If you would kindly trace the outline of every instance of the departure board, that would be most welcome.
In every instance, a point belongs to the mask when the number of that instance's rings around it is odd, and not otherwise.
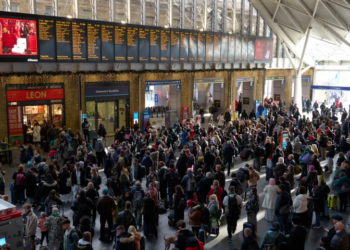
[[[91,62],[100,62],[101,60],[101,23],[89,22],[87,24],[87,28],[88,48],[88,61]]]
[[[160,28],[150,28],[150,62],[160,62],[160,51],[161,41],[160,32]]]
[[[137,63],[138,61],[138,42],[139,30],[138,26],[128,26],[127,29],[127,61],[130,63]]]
[[[101,25],[101,42],[102,54],[101,59],[102,57],[102,62],[114,62],[114,28],[113,24],[107,24],[107,23]],[[123,51],[126,51],[126,47],[125,50]]]
[[[235,62],[240,63],[242,62],[242,37],[236,36],[235,53]]]
[[[188,62],[188,58],[189,40],[189,32],[187,31],[181,31],[180,34],[180,62]]]
[[[226,63],[227,62],[228,52],[228,48],[229,36],[227,34],[223,34],[221,40],[221,61],[222,63]]]
[[[189,62],[197,62],[197,49],[198,37],[198,33],[196,32],[190,32],[189,35]]]
[[[248,45],[248,38],[246,37],[242,37],[242,62],[247,62],[248,60],[247,61]]]
[[[168,29],[164,29],[166,30],[161,30],[161,52],[160,50],[161,56],[161,62],[170,62],[170,30]]]
[[[213,62],[213,37],[214,37],[213,33],[208,33],[210,32],[206,33],[206,60],[204,61],[209,62]]]
[[[60,62],[70,62],[72,59],[72,53],[71,32],[71,21],[66,19],[56,19],[56,49],[57,61]]]
[[[236,39],[235,35],[231,35],[229,36],[228,51],[228,63],[234,63],[235,61],[235,37]]]
[[[140,26],[139,31],[139,63],[147,63],[149,62],[150,52],[150,30],[148,27]]]
[[[87,43],[86,38],[86,22],[82,20],[78,20],[78,21],[73,20],[72,23],[72,45],[73,61],[86,61],[87,57],[87,53],[86,48],[87,50],[86,43]]]
[[[39,41],[39,56],[40,54],[39,60],[42,61],[55,61],[56,59],[55,48],[56,44],[55,37],[55,22],[54,18],[42,18],[38,19]]]
[[[123,63],[127,62],[127,30],[126,26],[125,26],[117,24],[114,27],[114,36],[115,50],[114,52],[115,62]]]
[[[221,62],[220,56],[221,52],[221,34],[214,34],[214,38],[213,42],[214,46],[213,55],[213,62]]]
[[[254,62],[255,56],[255,38],[249,38],[248,41],[248,62]]]
[[[174,63],[181,61],[179,60],[180,36],[180,32],[177,30],[171,30],[171,43],[170,41],[171,49],[171,62]]]
[[[205,33],[198,33],[198,37],[197,50],[197,61],[200,62],[205,62],[206,47],[205,46],[206,41],[206,37]]]

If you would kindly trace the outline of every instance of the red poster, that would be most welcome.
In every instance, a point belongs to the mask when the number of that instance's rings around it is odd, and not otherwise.
[[[7,91],[7,102],[30,101],[42,100],[63,99],[64,97],[64,93],[63,89],[42,89],[40,90],[25,90],[11,91]]]
[[[21,135],[23,134],[23,130],[22,111],[22,107],[20,106],[15,106],[11,107],[8,107],[8,119],[9,135]]]
[[[38,105],[38,113],[44,113],[44,105]]]
[[[263,60],[263,47],[264,41],[262,40],[256,40],[255,51],[255,60]]]

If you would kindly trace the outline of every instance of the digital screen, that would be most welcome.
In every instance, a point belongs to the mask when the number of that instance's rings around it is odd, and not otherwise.
[[[43,19],[38,19],[39,43],[39,52],[40,58],[39,56],[40,61],[55,61],[56,59],[55,46],[56,46],[55,37],[55,22],[54,18],[41,18]]]
[[[188,57],[189,39],[189,32],[187,31],[181,31],[180,34],[180,62],[188,62]]]
[[[62,62],[68,62],[72,60],[72,52],[71,33],[71,22],[70,20],[62,19],[57,20],[56,18],[56,51],[57,61]]]
[[[194,32],[190,32],[189,35],[189,62],[197,62],[197,51],[198,37],[198,33]]]
[[[197,61],[200,62],[205,62],[206,48],[205,50],[206,37],[205,33],[198,33],[198,44],[197,42],[198,50],[197,49],[198,53]]]
[[[147,27],[140,27],[139,30],[139,63],[145,62],[143,63],[145,63],[149,62],[150,52],[149,54],[150,48],[150,29]]]
[[[114,26],[111,24],[102,24],[101,27],[101,37],[102,57],[102,62],[113,62],[114,60]],[[126,47],[125,46],[124,52],[126,51]],[[125,43],[126,45],[126,40]],[[125,58],[126,60],[126,55]]]
[[[84,21],[72,21],[72,41],[73,51],[72,49],[73,55],[73,61],[86,61],[87,58],[86,53],[87,46],[86,48],[87,41],[86,38],[86,22]]]
[[[128,26],[127,29],[127,61],[130,63],[137,63],[138,61],[138,46],[139,28],[136,26]]]
[[[126,26],[119,25],[115,25],[114,28],[114,33],[115,53],[115,62],[118,62],[123,63],[127,62],[127,47],[128,49],[127,42],[127,30]]]
[[[263,48],[264,40],[256,40],[255,43],[255,60],[263,60]]]
[[[87,28],[88,48],[88,61],[91,62],[97,62],[101,61],[101,25],[98,23],[87,22]]]
[[[242,61],[242,37],[236,36],[235,53],[235,62],[241,63]]]
[[[271,40],[257,39],[256,41],[255,39],[254,57],[256,61],[272,61],[272,60],[273,54],[272,56],[273,50],[273,40]],[[249,54],[249,51],[248,52]]]
[[[243,37],[242,40],[242,62],[247,62],[248,45],[248,39],[247,37]]]
[[[248,62],[254,62],[255,58],[254,59],[255,43],[255,39],[253,38],[249,38],[248,41]]]
[[[273,41],[271,40],[265,40],[264,43],[264,56],[263,60],[265,60],[272,61],[273,55]]]
[[[170,41],[171,47],[171,62],[177,62],[181,61],[179,59],[180,39],[180,32],[175,30],[171,30],[171,43]]]
[[[214,40],[213,45],[214,43],[213,61],[215,62],[219,62],[221,61],[220,57],[221,51],[221,35],[217,34],[214,34]]]
[[[226,63],[227,62],[228,54],[228,48],[229,36],[227,35],[222,35],[221,44],[221,61],[222,63]]]
[[[25,57],[35,56],[35,58],[38,54],[37,33],[37,24],[36,20],[17,19],[11,18],[4,18],[0,18],[1,34],[0,55],[8,57],[11,56],[27,56]]]
[[[234,63],[235,61],[235,48],[236,36],[232,35],[229,36],[228,54],[228,63]]]
[[[206,62],[212,62],[213,60],[213,34],[211,33],[206,33]]]
[[[160,48],[161,44],[160,29],[158,28],[151,28],[150,31],[150,62],[160,62]]]
[[[0,246],[4,245],[5,243],[6,245],[6,238],[0,238]]]
[[[161,30],[161,52],[160,50],[161,56],[161,62],[170,62],[170,30],[166,29],[167,30]]]

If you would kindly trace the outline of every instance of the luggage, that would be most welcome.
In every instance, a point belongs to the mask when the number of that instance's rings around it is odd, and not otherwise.
[[[245,228],[249,228],[251,230],[252,234],[251,234],[254,238],[256,237],[255,230],[255,225],[247,222],[246,221],[243,225],[243,229],[242,234],[243,232],[243,237],[245,237],[244,234],[244,230]]]
[[[332,209],[337,209],[338,199],[339,198],[335,195],[329,195],[328,198],[328,207]]]
[[[297,164],[295,166],[295,175],[296,175],[300,174],[302,170],[300,166]]]
[[[200,229],[198,233],[198,236],[197,237],[200,242],[204,242],[203,243],[204,246],[206,242],[206,234],[205,230],[201,229]]]
[[[50,151],[49,142],[49,141],[44,140],[43,143],[43,148],[44,152],[49,152]]]
[[[210,230],[209,234],[213,234],[217,236],[219,235],[219,229],[221,228],[218,227],[216,228],[210,228]]]
[[[240,157],[245,160],[248,160],[250,154],[249,153],[249,149],[248,148],[244,148],[240,153]]]
[[[140,250],[145,250],[145,239],[143,235],[140,240]]]
[[[167,211],[167,209],[163,207],[159,207],[159,214],[165,214]]]

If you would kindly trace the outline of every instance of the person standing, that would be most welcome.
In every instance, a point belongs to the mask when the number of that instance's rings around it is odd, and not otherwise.
[[[134,207],[135,211],[136,223],[139,228],[141,227],[142,221],[142,216],[141,212],[143,205],[143,200],[145,196],[144,190],[143,190],[140,182],[138,180],[135,184],[135,186],[130,192],[133,198]],[[127,228],[129,227],[124,227]]]
[[[349,193],[350,181],[349,179],[344,172],[340,172],[339,177],[339,179],[334,181],[334,185],[336,189],[339,196],[340,202],[340,207],[339,211],[346,211],[347,207],[347,198]],[[343,188],[346,187],[348,188]]]
[[[75,200],[78,193],[85,187],[87,183],[85,171],[82,169],[81,162],[77,162],[75,166],[75,169],[73,169],[71,177],[71,184],[73,187],[73,195],[72,202],[73,204]]]
[[[16,192],[16,201],[13,202],[15,202],[19,201],[22,205],[24,203],[25,199],[24,190],[25,192],[26,175],[24,171],[24,167],[21,165],[19,165],[17,171],[13,173],[13,177],[12,178],[14,181],[14,185]]]
[[[313,229],[319,229],[320,227],[320,213],[324,211],[324,204],[323,197],[324,199],[323,193],[323,189],[322,187],[318,185],[318,181],[316,179],[313,184],[313,190],[312,199],[314,204],[314,208],[313,209],[315,213],[316,217],[316,223],[317,224],[313,225]]]
[[[78,250],[78,242],[80,239],[80,237],[76,229],[71,227],[71,222],[69,219],[65,219],[61,224],[62,229],[65,231],[64,235],[63,246],[63,250]]]
[[[26,217],[26,221],[25,234],[26,232],[27,241],[31,243],[33,247],[34,245],[35,247],[35,241],[36,229],[38,224],[38,220],[37,217],[32,210],[32,208],[31,204],[25,204],[23,207]]]
[[[341,222],[337,222],[335,225],[335,230],[336,232],[331,241],[331,244],[332,250],[344,250],[349,249],[349,236],[347,232],[346,232],[344,228],[344,224]]]
[[[228,177],[230,175],[230,171],[232,163],[233,163],[233,159],[235,152],[232,141],[228,141],[227,145],[224,147],[223,152],[224,161],[224,165],[227,166],[227,173]]]
[[[301,219],[297,216],[296,216],[292,218],[292,225],[293,227],[289,235],[287,242],[288,249],[293,250],[295,249],[300,250],[304,250],[305,248],[305,242],[307,234],[307,233],[306,229],[302,226],[301,225]]]
[[[58,211],[59,211],[57,207],[52,208],[52,213],[44,223],[44,227],[49,229],[49,249],[52,250],[58,250],[60,249],[60,245],[63,239],[64,232],[60,223],[63,219],[60,215]]]
[[[116,207],[116,206],[113,198],[108,195],[108,189],[104,188],[102,192],[103,195],[98,202],[97,207],[97,212],[99,213],[100,217],[100,221],[101,227],[100,232],[100,236],[99,240],[102,241],[105,239],[105,226],[106,222],[107,222],[109,230],[112,228],[113,222],[112,212],[113,208],[115,211]]]
[[[259,210],[259,197],[257,193],[257,188],[252,188],[251,193],[251,194],[245,208],[247,215],[247,222],[252,224],[255,225],[255,228],[257,232],[257,214]]]
[[[86,120],[88,119],[84,118],[84,122],[82,124],[82,128],[84,137],[89,143],[90,139],[89,135],[90,123]]]
[[[293,205],[292,205],[295,210],[295,216],[298,216],[301,220],[302,225],[306,225],[307,223],[308,216],[307,207],[307,194],[306,196],[307,191],[305,187],[302,186],[298,188],[298,194],[295,199]]]
[[[290,198],[289,194],[285,191],[285,186],[281,183],[278,187],[278,196],[276,202],[275,209],[275,213],[277,217],[277,221],[281,224],[280,232],[284,232],[286,234],[290,233],[289,232],[289,228],[288,221],[290,206]]]
[[[101,167],[101,164],[103,167],[103,161],[104,149],[104,145],[102,139],[104,138],[101,136],[100,135],[95,144],[95,150],[96,154],[97,162],[98,167]]]

